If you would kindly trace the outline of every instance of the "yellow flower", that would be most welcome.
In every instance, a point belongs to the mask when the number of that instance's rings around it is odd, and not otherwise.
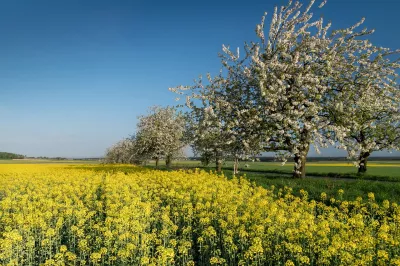
[[[285,262],[285,266],[295,266],[294,262],[290,260],[288,260]]]
[[[65,245],[61,245],[60,247],[60,251],[61,253],[65,253],[67,251],[67,247]]]
[[[210,260],[210,264],[213,265],[220,265],[224,264],[226,260],[222,258],[216,257],[212,257]]]
[[[95,252],[90,255],[90,259],[94,262],[98,262],[101,258],[101,254],[97,252]]]
[[[372,201],[376,200],[375,199],[375,197],[374,193],[370,192],[368,194],[368,199]]]
[[[383,250],[378,250],[377,252],[377,256],[379,260],[384,261],[388,260],[389,258],[389,253],[388,255],[387,251]]]
[[[322,201],[325,201],[327,198],[327,194],[324,192],[322,192],[320,197]]]
[[[310,259],[306,256],[301,256],[299,260],[301,264],[302,263],[304,265],[309,265],[310,263]]]

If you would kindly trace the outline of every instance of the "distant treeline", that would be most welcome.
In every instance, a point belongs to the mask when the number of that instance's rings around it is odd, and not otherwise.
[[[23,159],[26,157],[23,155],[13,153],[5,152],[0,152],[0,159]]]
[[[85,161],[99,161],[105,158],[101,157],[95,157],[93,158],[72,158],[72,160],[75,160],[80,161],[78,160]]]
[[[41,156],[37,157],[26,157],[26,159],[39,160],[67,160],[67,158],[61,157],[52,157]]]
[[[309,162],[326,161],[350,161],[345,157],[307,157],[307,161]],[[392,156],[394,157],[371,157],[370,156],[369,161],[396,161],[400,160],[400,157]],[[257,161],[258,160],[262,162],[273,162],[277,160],[273,157],[257,157]],[[192,160],[200,160],[200,158],[198,157],[190,157],[187,159]],[[289,158],[287,162],[294,162],[293,158]]]

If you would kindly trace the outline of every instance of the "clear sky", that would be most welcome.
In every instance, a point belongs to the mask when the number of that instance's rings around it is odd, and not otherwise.
[[[254,30],[265,10],[271,15],[274,5],[280,5],[287,2],[281,0],[213,1],[205,0],[201,1],[81,0],[2,0],[0,7],[0,150],[32,156],[92,157],[102,156],[106,148],[122,138],[134,133],[137,116],[146,112],[150,105],[175,105],[175,95],[167,89],[181,84],[188,85],[200,74],[217,73],[220,66],[217,55],[223,44],[241,48],[244,41],[257,40]],[[367,27],[377,29],[372,39],[377,44],[395,49],[400,47],[400,30],[398,16],[400,0],[330,0],[317,16],[323,15],[326,21],[332,20],[333,28],[351,26],[365,15]],[[344,154],[329,148],[322,155],[329,156]]]

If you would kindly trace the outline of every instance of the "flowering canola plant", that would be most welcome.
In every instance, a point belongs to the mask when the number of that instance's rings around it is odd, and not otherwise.
[[[109,171],[110,166],[68,167],[56,165],[0,165],[0,265],[7,265],[324,265],[400,265],[400,208],[397,204],[385,201],[380,205],[375,202],[371,192],[364,201],[361,197],[354,201],[341,201],[342,190],[338,191],[338,197],[329,199],[322,192],[320,201],[308,200],[306,191],[301,191],[302,197],[292,196],[290,187],[280,190],[259,187],[243,178],[229,179],[225,176],[198,170],[182,171],[158,171],[135,167],[122,171]]]

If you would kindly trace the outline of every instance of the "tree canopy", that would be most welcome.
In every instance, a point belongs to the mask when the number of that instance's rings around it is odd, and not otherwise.
[[[265,31],[266,13],[255,30],[260,42],[251,42],[244,47],[245,55],[241,58],[238,50],[234,53],[227,46],[223,46],[221,73],[213,79],[208,73],[206,83],[200,78],[191,86],[179,86],[170,90],[183,96],[193,118],[193,145],[200,151],[206,152],[204,138],[212,134],[211,140],[222,140],[212,142],[221,153],[233,154],[235,158],[265,151],[274,151],[284,163],[289,157],[294,157],[295,164],[293,173],[295,177],[304,177],[306,158],[312,144],[319,153],[321,147],[326,147],[330,144],[349,151],[349,158],[354,158],[357,166],[363,165],[362,157],[374,150],[391,149],[399,149],[398,138],[399,89],[396,85],[398,60],[392,57],[400,52],[384,48],[375,47],[366,38],[374,31],[360,28],[365,19],[347,28],[332,30],[332,23],[324,23],[323,18],[313,19],[312,9],[315,1],[310,1],[307,6],[297,2],[289,1],[287,5],[275,8],[268,31]],[[353,137],[362,133],[364,137]],[[325,0],[318,7],[324,7]]]

